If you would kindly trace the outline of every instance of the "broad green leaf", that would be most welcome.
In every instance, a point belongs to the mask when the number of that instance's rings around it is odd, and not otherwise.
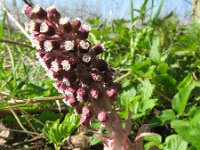
[[[120,101],[121,105],[127,105],[131,103],[134,99],[134,98],[136,95],[136,91],[134,87],[132,87],[132,88],[126,91],[123,91],[121,95],[120,96]]]
[[[186,141],[191,144],[195,147],[199,149],[200,149],[200,141],[199,143],[200,139],[200,115],[197,115],[197,118],[195,118],[189,121],[190,120],[177,120],[172,122],[171,124],[172,128],[174,128],[177,133],[179,133],[182,138]]]
[[[59,119],[56,121],[47,121],[44,128],[43,133],[44,131],[45,136],[50,142],[54,144],[57,149],[61,146],[66,138],[80,125],[79,122],[79,116],[78,116],[74,114],[68,113],[65,117],[64,121],[61,124]]]
[[[141,88],[142,94],[142,99],[146,100],[150,98],[152,96],[154,88],[155,88],[155,85],[150,82],[150,81],[146,79],[146,81],[145,79],[143,83],[142,84],[142,90]]]
[[[151,136],[146,136],[145,135],[144,140],[148,142],[148,143],[145,144],[145,150],[148,150],[152,148],[153,147],[157,147],[161,149],[163,146],[161,143],[162,141],[162,137],[158,134]]]
[[[165,143],[166,145],[163,150],[187,150],[187,145],[188,145],[186,141],[184,141],[179,135],[173,134],[175,135],[171,135],[166,138]]]
[[[163,110],[160,115],[159,114],[156,118],[161,122],[161,125],[163,125],[167,124],[176,119],[176,116],[173,110],[171,109],[167,109],[169,110]]]
[[[157,143],[161,143],[162,141],[162,137],[158,134],[151,136],[145,136],[144,139],[145,141]]]
[[[179,85],[180,89],[179,87],[179,92],[175,95],[172,101],[172,107],[178,114],[178,116],[181,116],[184,112],[185,108],[187,104],[188,99],[192,90],[195,88],[195,84],[192,78],[191,77],[188,81],[187,78],[188,80],[188,75]]]

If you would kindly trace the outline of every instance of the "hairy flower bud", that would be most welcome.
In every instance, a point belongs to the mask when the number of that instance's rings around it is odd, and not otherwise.
[[[92,88],[91,88],[89,92],[91,93],[89,93],[91,97],[91,98],[96,99],[98,99],[100,96],[100,92],[99,88],[95,87],[94,87]]]
[[[93,71],[91,74],[92,79],[97,82],[98,82],[102,81],[102,77],[101,74],[96,71]]]
[[[82,109],[82,115],[88,117],[86,118],[90,118],[92,115],[91,107],[90,109],[88,106],[84,106]]]
[[[79,39],[84,39],[88,38],[88,36],[90,28],[88,25],[82,25],[79,29],[77,34]]]
[[[88,121],[87,117],[82,115],[80,119],[80,123],[81,125],[86,126]]]
[[[33,9],[34,8],[28,5],[25,5],[22,10],[23,13],[28,17],[32,19],[35,19],[32,14]]]
[[[72,31],[72,26],[69,20],[69,18],[65,17],[64,18],[60,18],[59,21],[60,26],[64,31],[68,33]]]
[[[35,19],[42,19],[40,20],[45,19],[46,19],[47,13],[44,9],[37,5],[35,6],[34,7],[32,11],[32,17],[33,15]]]
[[[90,47],[90,43],[88,41],[82,40],[81,40],[79,44],[79,51],[80,53],[84,53],[88,52],[88,51]]]
[[[65,96],[65,97],[63,101],[68,105],[72,107],[73,107],[78,104],[77,100],[73,97],[69,96]]]
[[[40,32],[47,35],[51,36],[55,34],[55,30],[53,26],[49,25],[45,22],[43,22],[40,27]]]
[[[58,23],[60,18],[61,18],[61,15],[57,10],[54,5],[47,8],[47,18],[51,21],[56,22],[54,23]]]
[[[97,59],[95,63],[95,67],[100,71],[105,71],[109,69],[108,66],[107,62],[105,60],[101,59]]]
[[[113,83],[110,85],[108,85],[108,87],[106,91],[107,96],[110,98],[114,98],[116,95],[121,89],[121,85],[117,83]]]
[[[81,25],[81,19],[80,18],[76,18],[71,21],[72,28],[74,32],[77,32]]]
[[[97,45],[93,47],[92,46],[91,52],[95,55],[101,54],[104,50],[104,46],[101,44],[99,44]]]
[[[102,111],[103,112],[98,113],[98,120],[101,122],[106,122],[108,118],[108,117],[107,113]]]
[[[76,92],[76,98],[79,102],[83,102],[87,100],[88,97],[86,89],[82,88],[79,88]]]
[[[44,43],[44,48],[46,52],[49,52],[53,50],[58,50],[60,47],[60,43],[56,41],[51,41],[53,40],[49,41],[51,40],[46,40]]]

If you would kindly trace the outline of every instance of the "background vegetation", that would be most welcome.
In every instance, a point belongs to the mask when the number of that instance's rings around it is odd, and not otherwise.
[[[195,22],[191,22],[187,24],[180,24],[178,19],[172,12],[163,17],[159,17],[162,6],[162,2],[153,14],[153,6],[149,9],[147,5],[148,0],[145,0],[139,11],[132,8],[130,20],[120,19],[113,20],[106,22],[102,22],[100,17],[91,18],[86,21],[93,26],[89,39],[93,44],[103,43],[106,49],[105,53],[100,56],[109,62],[117,71],[116,80],[123,85],[123,90],[120,94],[117,104],[117,108],[123,110],[119,114],[122,119],[127,119],[129,111],[131,113],[131,120],[133,124],[130,138],[133,139],[136,135],[138,128],[144,125],[157,135],[145,138],[145,149],[184,150],[196,150],[200,149],[200,64],[200,24]],[[0,144],[3,148],[34,149],[52,149],[56,148],[69,149],[75,147],[70,142],[74,143],[78,139],[77,135],[82,138],[80,141],[85,141],[76,146],[81,148],[102,149],[101,145],[90,130],[86,130],[79,127],[79,117],[73,114],[73,110],[62,103],[62,98],[52,85],[53,81],[48,78],[35,57],[35,51],[21,32],[15,30],[11,32],[6,28],[5,23],[6,13],[1,13],[0,36],[0,122]],[[100,122],[95,122],[92,128],[97,128]],[[139,21],[141,25],[134,25]],[[136,11],[139,15],[133,16]]]

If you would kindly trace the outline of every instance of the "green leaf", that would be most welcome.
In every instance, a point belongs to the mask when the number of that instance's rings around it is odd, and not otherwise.
[[[152,96],[154,88],[155,88],[155,85],[151,83],[147,78],[145,81],[144,79],[144,83],[143,81],[141,92],[142,90],[142,99],[146,100],[150,98]]]
[[[178,116],[181,116],[184,112],[185,108],[187,104],[187,102],[191,92],[195,87],[195,83],[192,78],[188,77],[189,76],[191,76],[189,75],[186,77],[185,77],[183,81],[180,83],[178,87],[179,87],[179,91],[174,97],[172,101],[172,107],[178,114]]]
[[[146,136],[145,135],[144,140],[148,142],[148,143],[145,144],[145,150],[148,150],[152,148],[153,147],[157,147],[161,149],[163,147],[161,143],[162,141],[162,137],[158,134],[151,136]]]
[[[134,99],[134,98],[136,95],[136,91],[134,87],[133,87],[130,89],[125,91],[124,90],[120,96],[120,101],[121,105],[127,105],[131,103]]]
[[[60,149],[57,147],[60,147],[63,143],[66,138],[80,125],[79,122],[79,116],[78,116],[74,114],[68,113],[65,117],[64,121],[61,124],[59,119],[56,121],[47,121],[46,123],[43,131],[45,136],[49,141],[55,145],[55,148]]]
[[[144,139],[145,141],[157,143],[161,143],[162,139],[162,137],[158,134],[151,136],[145,136]]]
[[[163,110],[160,115],[156,117],[161,123],[161,125],[165,125],[172,121],[176,119],[176,116],[173,110],[171,109],[166,109],[168,110]]]
[[[90,142],[90,146],[96,145],[97,144],[101,142],[98,138],[95,137],[94,136]]]
[[[179,135],[173,134],[175,135],[171,135],[166,138],[165,143],[166,145],[163,150],[187,150],[187,145],[188,145],[186,141],[184,141]]]
[[[174,128],[176,132],[180,134],[181,137],[186,141],[191,144],[198,149],[200,149],[200,144],[199,140],[200,134],[200,115],[197,115],[195,118],[189,121],[187,120],[177,120],[172,122],[171,124],[172,128]]]

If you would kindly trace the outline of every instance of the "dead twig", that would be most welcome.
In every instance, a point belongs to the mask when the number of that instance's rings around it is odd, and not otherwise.
[[[4,39],[0,39],[0,42],[5,43],[16,45],[25,47],[33,49],[35,49],[31,46],[17,41],[13,41]]]

